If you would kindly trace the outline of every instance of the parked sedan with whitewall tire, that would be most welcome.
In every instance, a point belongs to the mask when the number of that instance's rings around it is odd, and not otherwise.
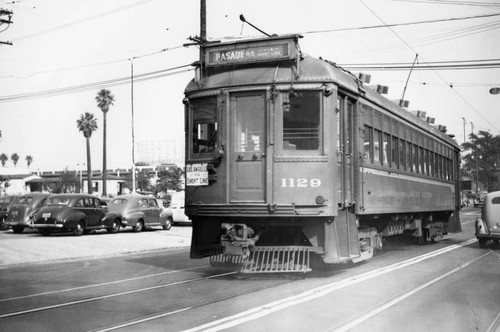
[[[133,231],[139,232],[146,228],[156,226],[160,226],[165,230],[169,230],[172,225],[172,213],[161,206],[160,207],[156,198],[147,196],[146,195],[131,195],[119,195],[109,202],[108,207],[109,211],[120,216],[121,223],[121,227],[132,227]]]
[[[110,233],[117,233],[120,228],[120,217],[115,213],[109,212],[105,203],[95,196],[84,194],[56,194],[51,196],[47,199],[45,204],[38,212],[32,226],[38,230],[41,234],[47,236],[54,232],[71,232],[76,236],[89,233],[94,230],[106,229]]]

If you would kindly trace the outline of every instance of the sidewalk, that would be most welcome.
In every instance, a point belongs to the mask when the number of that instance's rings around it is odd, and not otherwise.
[[[120,230],[119,234],[109,234],[105,231],[101,231],[87,235],[76,237],[70,234],[53,234],[49,236],[43,236],[32,230],[27,229],[21,234],[15,234],[12,230],[0,231],[0,268],[4,268],[14,264],[21,264],[38,263],[63,260],[111,256],[173,248],[190,247],[192,227],[188,226],[173,226],[169,231],[158,228],[137,233],[133,233],[130,229]]]

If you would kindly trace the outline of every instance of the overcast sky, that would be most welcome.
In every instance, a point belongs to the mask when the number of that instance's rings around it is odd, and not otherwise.
[[[102,114],[94,99],[99,89],[106,88],[114,93],[115,101],[108,114],[107,159],[108,168],[129,168],[132,162],[131,131],[131,88],[130,81],[132,58],[135,78],[134,90],[135,142],[183,138],[183,90],[194,74],[189,65],[199,59],[196,47],[183,47],[190,36],[199,35],[200,1],[134,0],[0,0],[0,8],[13,11],[12,25],[0,24],[0,41],[12,41],[13,45],[0,45],[0,153],[21,155],[18,167],[26,167],[25,156],[30,154],[34,159],[31,169],[50,170],[76,169],[78,164],[86,161],[85,139],[76,126],[76,121],[84,111],[94,113],[100,126],[91,139],[92,169],[102,168]],[[300,41],[302,51],[312,56],[324,58],[342,65],[385,63],[412,63],[418,53],[418,63],[470,61],[475,64],[494,64],[487,69],[415,70],[410,76],[405,98],[410,101],[410,110],[423,110],[455,135],[458,142],[463,144],[464,118],[467,137],[471,131],[485,130],[494,135],[500,135],[500,95],[491,95],[488,90],[500,84],[500,0],[454,1],[416,0],[412,1],[378,0],[270,0],[207,0],[207,34],[209,39],[223,40],[233,37],[257,37],[260,33],[239,21],[239,15],[244,14],[247,20],[266,32],[279,34],[300,33],[305,37]],[[366,70],[372,77],[372,84],[389,85],[388,99],[400,99],[410,71]],[[5,167],[13,167],[10,160]]]

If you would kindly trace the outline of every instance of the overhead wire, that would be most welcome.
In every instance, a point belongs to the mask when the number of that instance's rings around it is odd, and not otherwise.
[[[455,94],[466,104],[478,115],[487,123],[493,128],[499,132],[500,132],[500,129],[499,129],[485,117],[467,100],[455,89],[454,90],[452,85],[449,86]],[[417,55],[419,53],[410,45],[400,36],[389,26],[386,27],[404,44],[413,52]],[[378,15],[368,6],[362,1],[364,0],[359,0],[373,15],[385,25],[387,25],[382,18]],[[433,70],[433,71],[443,82],[447,82],[439,73]],[[425,59],[423,63],[426,63]]]
[[[130,76],[96,82],[81,84],[73,86],[55,89],[45,90],[0,97],[0,103],[10,102],[56,96],[93,90],[97,88],[112,87],[128,84],[132,81]],[[190,67],[191,63],[187,65],[184,65],[161,70],[135,75],[133,76],[134,83],[141,82],[184,73],[194,70],[192,68],[184,69],[182,68]]]

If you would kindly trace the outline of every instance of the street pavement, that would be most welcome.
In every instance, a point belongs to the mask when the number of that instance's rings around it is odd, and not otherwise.
[[[105,230],[78,237],[68,234],[53,234],[49,236],[43,236],[35,231],[26,228],[22,234],[15,234],[12,230],[0,231],[0,268],[6,268],[13,265],[40,263],[70,260],[108,257],[116,255],[120,255],[177,248],[185,248],[190,246],[191,234],[191,225],[174,226],[169,230],[163,230],[159,228],[155,228],[138,233],[132,232],[130,228],[122,229],[118,234],[108,234]]]

